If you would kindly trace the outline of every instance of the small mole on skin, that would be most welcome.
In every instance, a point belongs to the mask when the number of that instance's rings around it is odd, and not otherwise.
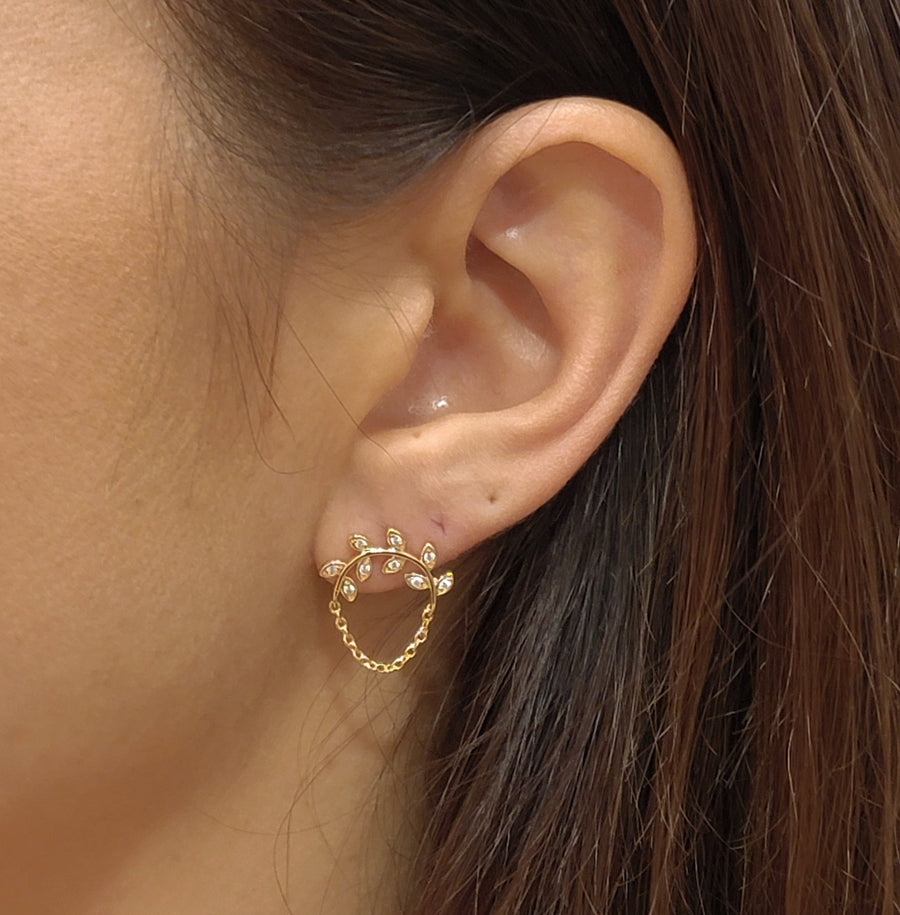
[[[493,505],[494,504],[498,501],[498,495],[493,492],[489,495],[488,499],[489,503]]]

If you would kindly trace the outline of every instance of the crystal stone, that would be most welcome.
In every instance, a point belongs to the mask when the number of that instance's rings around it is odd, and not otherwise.
[[[339,560],[334,560],[325,564],[320,571],[320,576],[327,579],[332,579],[338,576],[345,566],[345,563]]]
[[[412,572],[406,574],[405,579],[410,587],[417,590],[426,590],[429,586],[427,580],[421,573]]]
[[[399,550],[403,550],[405,546],[405,541],[403,537],[396,529],[390,528],[387,532],[387,540],[389,547]]]

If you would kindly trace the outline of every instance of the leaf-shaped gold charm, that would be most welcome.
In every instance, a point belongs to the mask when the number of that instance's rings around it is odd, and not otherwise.
[[[345,563],[340,560],[332,560],[324,565],[319,572],[320,576],[326,579],[333,579],[337,577],[345,567]]]
[[[390,527],[387,532],[387,538],[388,546],[397,550],[405,550],[405,539],[400,532]]]
[[[421,557],[422,562],[429,570],[433,568],[437,561],[437,557],[434,546],[430,543],[426,543],[422,550]]]
[[[347,600],[351,602],[355,600],[358,594],[358,586],[349,578],[344,580],[341,586],[341,593]]]
[[[416,590],[427,590],[429,586],[425,577],[421,573],[411,572],[405,575],[406,583],[412,588]]]
[[[350,546],[355,550],[362,551],[369,548],[370,544],[368,540],[365,536],[358,534],[353,534],[349,539]]]
[[[454,583],[454,577],[452,572],[446,572],[438,580],[436,589],[439,596],[443,595],[450,591]]]
[[[394,574],[399,572],[405,566],[405,560],[400,557],[390,557],[384,564],[382,568],[383,574]]]
[[[357,577],[360,582],[365,582],[371,575],[373,570],[372,557],[368,556],[359,562],[356,569]]]

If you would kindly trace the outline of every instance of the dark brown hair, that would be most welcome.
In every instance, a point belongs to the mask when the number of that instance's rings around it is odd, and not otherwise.
[[[424,915],[500,913],[894,913],[900,911],[900,786],[898,565],[900,422],[900,7],[895,0],[583,0],[163,0],[190,41],[197,92],[186,98],[205,132],[252,167],[327,204],[352,206],[386,197],[494,115],[540,98],[579,94],[608,96],[642,109],[666,127],[681,152],[695,195],[702,253],[690,307],[633,405],[601,449],[557,498],[486,548],[475,596],[462,622],[463,652],[432,732],[425,826],[402,911]]]

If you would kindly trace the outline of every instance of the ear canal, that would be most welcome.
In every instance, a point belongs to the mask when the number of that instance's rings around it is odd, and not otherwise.
[[[535,396],[550,383],[559,365],[558,335],[540,295],[526,275],[487,247],[475,233],[468,240],[465,256],[465,284],[461,294],[437,297],[431,321],[406,378],[383,399],[364,421],[363,428],[370,433],[384,428],[417,426],[447,414],[495,411],[511,407]]]

